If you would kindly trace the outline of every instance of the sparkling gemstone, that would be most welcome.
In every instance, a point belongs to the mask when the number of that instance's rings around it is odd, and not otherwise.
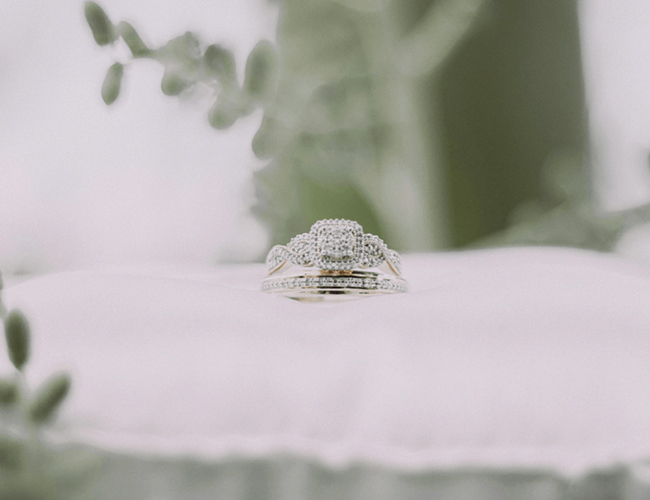
[[[321,256],[325,258],[338,259],[350,258],[355,255],[356,237],[353,230],[346,228],[323,228],[318,235],[318,244]]]
[[[303,234],[293,238],[288,246],[291,252],[291,261],[298,265],[306,266],[311,262],[310,254],[310,239],[309,234]]]
[[[368,260],[373,261],[380,260],[383,256],[383,252],[381,247],[377,243],[368,241],[364,245],[364,250],[365,256]]]

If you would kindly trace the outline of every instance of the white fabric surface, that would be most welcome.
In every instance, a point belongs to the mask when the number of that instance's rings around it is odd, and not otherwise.
[[[7,306],[23,308],[33,326],[34,352],[28,375],[35,384],[58,368],[71,370],[75,388],[55,430],[55,437],[121,451],[174,456],[257,456],[284,451],[304,454],[335,466],[363,459],[408,470],[472,465],[549,467],[565,472],[650,457],[650,270],[610,256],[575,250],[522,248],[404,257],[404,273],[411,285],[411,292],[324,306],[306,304],[259,292],[264,266],[254,265],[193,269],[164,267],[83,270],[42,276],[6,288],[2,295]]]

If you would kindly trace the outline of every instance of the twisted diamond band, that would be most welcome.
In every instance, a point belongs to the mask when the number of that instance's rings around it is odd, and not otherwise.
[[[371,234],[364,234],[361,226],[354,221],[335,219],[317,221],[308,233],[299,234],[286,245],[276,245],[270,251],[266,260],[269,276],[262,282],[262,290],[301,300],[318,301],[332,299],[338,300],[373,295],[407,292],[407,283],[401,276],[401,261],[397,252],[390,250],[380,238]],[[298,266],[297,270],[287,273],[294,266]]]

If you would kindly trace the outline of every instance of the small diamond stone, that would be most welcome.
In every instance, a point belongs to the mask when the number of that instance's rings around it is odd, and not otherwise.
[[[366,235],[363,247],[363,255],[362,264],[366,267],[376,267],[382,263],[385,259],[384,254],[383,242],[377,237]]]
[[[345,228],[336,228],[332,229],[326,228],[322,228],[318,235],[318,245],[321,256],[327,258],[338,260],[345,258],[350,258],[354,256],[356,243],[356,238],[354,233],[351,229]]]

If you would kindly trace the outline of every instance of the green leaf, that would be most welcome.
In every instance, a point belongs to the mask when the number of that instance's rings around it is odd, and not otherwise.
[[[252,50],[248,58],[246,63],[244,85],[244,91],[254,99],[261,100],[265,100],[272,94],[274,90],[277,71],[277,58],[275,50],[271,44],[267,41],[260,41]]]
[[[210,124],[213,128],[221,130],[226,129],[233,125],[239,116],[239,107],[235,101],[231,99],[224,98],[220,95],[218,99],[209,112],[208,119]]]
[[[161,82],[161,89],[164,94],[170,96],[175,96],[180,94],[189,84],[189,83],[179,71],[173,69],[167,68],[164,73]]]
[[[172,59],[177,61],[184,62],[197,59],[201,56],[200,44],[198,38],[193,33],[188,31],[183,35],[170,40],[165,45],[162,49],[162,52]]]
[[[30,330],[28,322],[23,313],[18,310],[14,309],[7,316],[4,321],[5,333],[9,357],[12,363],[18,370],[22,370],[29,357],[30,351]]]
[[[234,57],[231,51],[220,46],[214,44],[209,46],[208,46],[203,56],[205,63],[206,70],[211,74],[219,78],[223,86],[224,85],[233,85],[236,81],[236,65]]]
[[[94,38],[97,44],[101,46],[107,45],[113,43],[116,39],[116,34],[114,26],[102,8],[96,3],[88,0],[85,4],[84,11],[87,22],[91,29]]]
[[[70,390],[71,382],[69,375],[66,373],[59,373],[49,378],[39,389],[34,399],[29,406],[29,415],[32,421],[39,423],[45,422],[51,418]]]
[[[4,379],[0,379],[0,405],[8,405],[12,404],[16,402],[18,398],[18,387],[15,381],[11,380]]]
[[[144,57],[150,54],[150,50],[143,41],[133,26],[129,23],[123,21],[118,24],[118,31],[134,57]]]
[[[101,91],[102,98],[107,105],[113,104],[118,97],[120,93],[123,74],[123,64],[117,62],[109,67],[104,80]]]

